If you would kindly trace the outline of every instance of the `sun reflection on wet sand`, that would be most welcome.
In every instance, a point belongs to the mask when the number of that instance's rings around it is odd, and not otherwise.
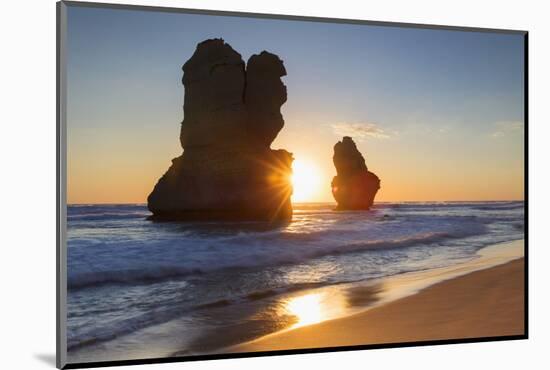
[[[281,310],[278,314],[282,316],[289,315],[294,317],[296,321],[290,326],[286,330],[294,329],[300,327],[314,324],[348,315],[357,311],[359,307],[350,303],[349,293],[347,287],[341,286],[334,286],[336,287],[323,288],[312,291],[306,294],[290,296],[286,298],[282,301]]]
[[[320,322],[323,320],[323,312],[321,302],[321,297],[322,293],[317,293],[315,294],[310,294],[293,298],[288,301],[286,305],[286,308],[289,313],[295,316],[298,321],[291,327],[295,328]]]

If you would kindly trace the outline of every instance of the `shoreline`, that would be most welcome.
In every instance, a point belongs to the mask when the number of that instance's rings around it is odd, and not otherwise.
[[[345,344],[331,343],[331,338],[340,330],[325,326],[351,319],[353,324],[350,329],[341,331],[346,337],[355,336],[355,345],[366,344],[391,343],[391,338],[381,338],[369,341],[359,334],[369,329],[369,324],[353,321],[358,317],[378,309],[384,309],[396,302],[421,295],[427,290],[442,283],[452,282],[475,271],[483,271],[523,256],[523,238],[513,241],[490,245],[477,251],[477,257],[445,267],[438,267],[388,276],[383,278],[321,286],[310,286],[295,291],[279,292],[270,290],[242,298],[238,307],[223,301],[207,305],[195,311],[158,325],[149,326],[111,340],[71,351],[69,355],[71,362],[87,362],[100,356],[106,360],[119,360],[125,358],[141,358],[145,355],[157,357],[173,357],[288,349],[334,347]],[[318,343],[309,344],[295,338],[302,332],[315,329],[321,331],[312,335],[325,339]],[[195,325],[196,318],[223,320],[221,325],[202,327]],[[287,348],[272,343],[284,337]],[[391,328],[395,320],[390,320],[383,329]],[[430,306],[425,304],[422,309],[429,312]],[[523,299],[523,284],[520,295]],[[472,291],[477,291],[477,286],[473,286]],[[428,340],[438,338],[428,336]],[[445,298],[445,293],[438,296]]]
[[[371,344],[400,343],[433,340],[487,337],[524,334],[524,278],[523,239],[489,246],[478,251],[478,258],[452,266],[402,274],[383,279],[377,284],[359,284],[349,290],[348,301],[363,303],[363,308],[341,316],[302,325],[295,325],[268,335],[218,350],[217,353],[231,353],[347,346]]]

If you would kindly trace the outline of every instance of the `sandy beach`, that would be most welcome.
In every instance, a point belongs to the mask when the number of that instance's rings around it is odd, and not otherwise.
[[[449,339],[517,335],[524,334],[524,258],[511,258],[510,253],[517,253],[518,248],[523,248],[523,241],[509,244],[507,248],[488,248],[482,252],[479,260],[444,272],[450,277],[417,292],[375,307],[357,314],[277,333],[243,344],[229,348],[230,352],[246,352],[327,347]],[[406,281],[419,281],[418,275],[407,277]],[[484,262],[495,266],[479,270]],[[508,258],[508,262],[499,263],[499,259]],[[432,277],[443,272],[429,272]],[[402,285],[402,281],[393,282],[394,286]],[[474,268],[474,272],[466,272],[468,268]]]

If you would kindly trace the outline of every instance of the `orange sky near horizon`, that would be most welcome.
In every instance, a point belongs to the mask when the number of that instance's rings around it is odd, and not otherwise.
[[[444,149],[455,147],[456,133],[435,133],[423,137],[424,145],[414,144],[420,139],[417,131],[397,133],[394,137],[356,139],[357,146],[365,158],[368,168],[381,178],[381,187],[375,200],[381,202],[418,201],[460,201],[523,200],[524,188],[523,133],[513,133],[506,137],[495,137],[491,135],[479,138],[476,144],[472,138],[467,151],[452,153]],[[86,141],[70,140],[68,151],[68,204],[118,203],[146,203],[146,199],[156,182],[169,167],[171,159],[181,154],[178,137],[178,123],[174,123],[165,138],[148,136],[146,141],[137,137],[148,133],[136,133],[136,138],[130,138],[126,143],[116,142],[112,130],[106,130],[104,135],[97,129],[93,130],[94,136],[85,135]],[[305,195],[307,199],[298,199],[307,202],[333,202],[330,184],[335,171],[332,161],[333,146],[339,139],[329,126],[321,126],[318,133],[304,132],[297,126],[288,122],[273,144],[271,148],[285,148],[294,154],[295,159],[314,169],[303,175],[314,175],[318,177],[313,183],[317,185]],[[138,149],[128,144],[136,141],[147,142],[147,146]],[[495,156],[484,155],[489,144],[495,147]],[[516,156],[515,160],[509,160],[510,155]]]

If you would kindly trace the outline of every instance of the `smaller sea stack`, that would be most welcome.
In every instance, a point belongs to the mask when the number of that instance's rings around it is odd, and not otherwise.
[[[337,174],[333,179],[331,184],[332,188],[332,193],[338,205],[337,210],[368,210],[373,204],[375,196],[380,186],[380,180],[377,175],[369,171],[366,165],[364,158],[357,148],[351,137],[345,136],[341,142],[335,143],[333,161],[336,168]]]

